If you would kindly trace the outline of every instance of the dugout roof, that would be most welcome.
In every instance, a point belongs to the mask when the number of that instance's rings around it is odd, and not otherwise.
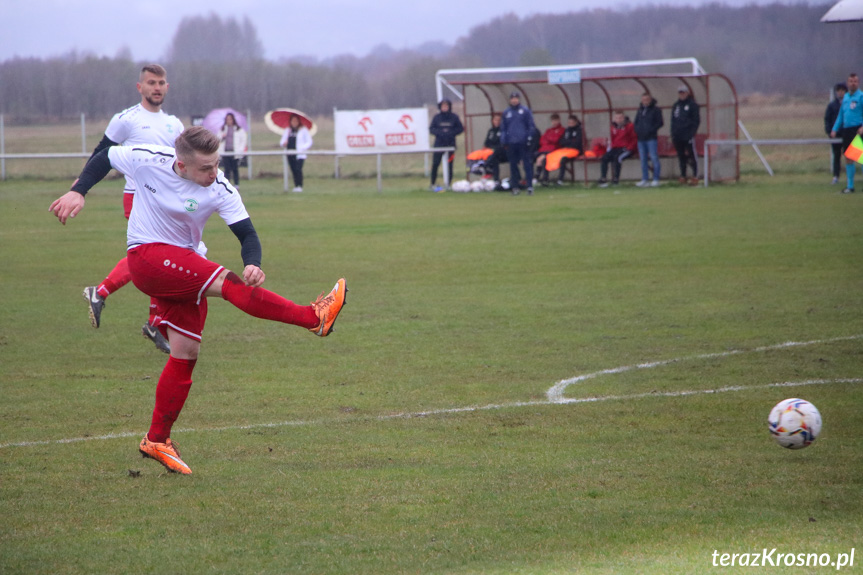
[[[671,107],[678,98],[678,86],[686,85],[701,108],[701,123],[698,136],[699,143],[706,139],[737,139],[738,106],[736,92],[730,80],[721,74],[707,74],[694,58],[683,59],[535,67],[440,70],[436,75],[438,100],[451,95],[463,102],[466,133],[466,147],[468,151],[482,147],[492,114],[508,108],[510,92],[517,91],[521,94],[521,102],[532,110],[537,126],[541,132],[549,127],[549,116],[556,111],[565,125],[568,114],[575,114],[582,120],[588,149],[595,138],[607,137],[613,112],[620,109],[632,119],[644,92],[651,93],[662,110],[665,124],[660,133],[660,142],[669,143]],[[710,149],[710,180],[738,179],[739,174],[739,150],[735,145]],[[703,154],[703,145],[699,145],[699,154]]]

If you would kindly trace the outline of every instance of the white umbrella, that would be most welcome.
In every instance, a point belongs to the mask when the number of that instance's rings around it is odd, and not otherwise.
[[[230,113],[234,116],[235,123],[242,127],[247,133],[249,129],[247,119],[245,115],[232,108],[218,108],[210,111],[205,117],[203,121],[203,126],[216,135],[220,133],[221,129],[224,124],[226,116]]]
[[[863,21],[863,0],[840,0],[821,18],[821,22],[826,23],[844,22]]]

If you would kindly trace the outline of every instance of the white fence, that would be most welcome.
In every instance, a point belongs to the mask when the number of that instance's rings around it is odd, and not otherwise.
[[[248,156],[247,179],[253,179],[252,158],[258,156],[282,156],[284,190],[288,192],[290,183],[290,172],[287,160],[287,155],[297,155],[301,153],[307,155],[333,156],[335,163],[335,178],[339,177],[338,162],[340,158],[351,156],[376,156],[377,190],[382,192],[382,155],[398,155],[422,153],[426,155],[426,172],[428,172],[427,161],[428,155],[437,152],[449,153],[455,151],[453,147],[414,149],[407,151],[383,151],[355,152],[347,154],[333,150],[307,150],[303,152],[292,150],[248,151],[233,155]],[[3,115],[0,113],[0,180],[6,181],[6,161],[21,159],[88,159],[93,152],[87,150],[85,116],[81,114],[81,152],[57,153],[5,153],[5,127]],[[444,182],[449,181],[449,166],[445,160],[442,164]]]

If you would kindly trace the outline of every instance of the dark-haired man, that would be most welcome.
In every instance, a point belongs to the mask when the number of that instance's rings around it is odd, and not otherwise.
[[[838,135],[842,140],[841,148],[844,153],[857,135],[863,135],[863,93],[859,88],[859,77],[855,72],[848,75],[847,83],[848,91],[843,98],[839,113],[830,135],[834,138]],[[856,170],[856,163],[852,160],[846,158],[846,187],[841,193],[854,193],[854,178]]]
[[[692,96],[690,89],[686,84],[681,84],[678,89],[678,99],[671,108],[671,124],[670,129],[672,142],[677,152],[680,171],[680,183],[698,185],[698,158],[696,146],[696,136],[700,123],[700,111],[699,106]],[[687,167],[692,169],[692,176],[687,180]]]
[[[634,125],[637,138],[638,151],[641,164],[642,178],[635,186],[644,187],[650,186],[655,187],[660,186],[661,166],[658,153],[658,130],[663,127],[664,123],[661,109],[657,106],[657,102],[648,91],[641,95],[641,102],[636,114]],[[649,178],[649,166],[651,162],[653,167],[653,177],[652,184]]]
[[[95,149],[91,158],[110,146],[123,145],[153,144],[171,146],[184,127],[179,119],[162,111],[161,107],[169,87],[166,70],[159,64],[147,64],[141,69],[136,87],[141,96],[141,102],[113,116],[106,129],[102,140]],[[131,280],[125,256],[99,285],[86,287],[82,293],[88,304],[88,309],[91,325],[95,328],[99,328],[101,315],[107,297],[121,288]],[[143,335],[152,341],[158,349],[166,353],[170,352],[170,345],[156,328],[155,306],[151,301],[149,318],[142,328]],[[124,205],[125,217],[129,219],[137,186],[133,179],[127,175],[124,191]]]
[[[834,99],[826,106],[824,119],[825,133],[830,136],[839,113],[844,96],[848,90],[847,85],[843,83],[837,83],[834,87]],[[841,167],[841,159],[843,154],[842,143],[831,143],[832,159],[832,183],[837,185]]]
[[[452,110],[452,102],[448,99],[443,99],[438,105],[439,113],[434,116],[430,124],[429,131],[435,138],[433,147],[456,147],[456,139],[464,130],[460,118]],[[449,187],[453,176],[453,170],[454,152],[449,152],[434,152],[431,170],[431,191],[440,192]],[[438,170],[445,153],[447,157],[447,166],[448,170],[444,181],[445,187],[436,186]]]
[[[537,131],[531,110],[520,103],[520,93],[512,92],[509,100],[510,106],[504,111],[501,126],[501,142],[506,149],[510,165],[510,186],[513,195],[518,195],[519,191],[521,178],[519,168],[519,163],[524,167],[526,186],[529,195],[533,195],[533,159],[529,149],[529,142],[533,140]]]
[[[485,161],[485,169],[486,173],[491,175],[497,190],[500,183],[500,163],[507,161],[507,153],[501,143],[501,122],[502,116],[499,112],[492,115],[492,125],[488,131],[484,143],[484,147],[493,151]]]
[[[610,127],[610,138],[607,151],[601,158],[600,168],[601,176],[598,182],[599,187],[606,188],[609,184],[606,177],[610,163],[612,170],[613,185],[618,185],[623,161],[637,152],[637,139],[634,127],[622,111],[614,111],[613,120]]]

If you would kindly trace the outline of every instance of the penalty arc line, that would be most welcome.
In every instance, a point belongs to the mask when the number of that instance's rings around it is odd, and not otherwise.
[[[680,361],[724,357],[751,352],[757,352],[863,338],[863,334],[824,340],[815,340],[807,342],[792,342],[744,350],[738,350],[651,362],[599,371],[560,381],[547,391],[548,400],[541,401],[513,402],[487,405],[437,409],[417,412],[408,412],[365,418],[380,421],[403,419],[533,406],[564,405],[638,399],[653,397],[683,397],[782,387],[797,387],[838,383],[863,384],[863,378],[821,379],[742,386],[729,386],[715,389],[641,393],[624,395],[612,395],[583,398],[565,398],[562,394],[569,385],[603,375],[620,373],[672,364]],[[329,418],[317,420],[300,420],[208,428],[196,428],[176,429],[176,433],[215,432],[300,426],[323,425],[349,421]],[[46,440],[0,443],[0,448],[42,446],[124,438],[141,436],[143,432],[122,432],[92,436]]]
[[[546,394],[550,403],[568,403],[573,402],[562,395],[568,386],[577,383],[600,376],[622,373],[642,369],[646,369],[668,365],[685,361],[721,358],[745,353],[762,352],[797,347],[851,340],[863,338],[863,334],[854,335],[823,340],[815,340],[803,342],[791,342],[759,347],[748,350],[731,350],[724,352],[704,354],[692,356],[644,363],[603,370],[559,381],[548,390]]]

